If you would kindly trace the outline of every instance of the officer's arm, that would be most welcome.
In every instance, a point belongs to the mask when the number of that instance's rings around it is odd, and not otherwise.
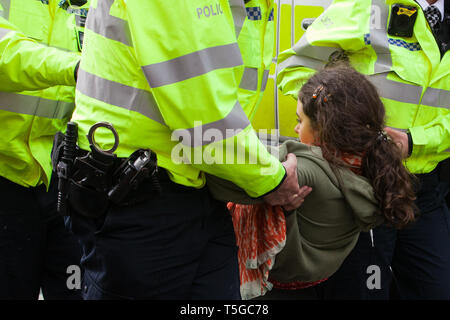
[[[284,178],[285,170],[282,164],[274,157],[269,154],[258,138],[238,101],[237,91],[242,71],[242,60],[237,43],[230,10],[227,1],[219,1],[208,7],[195,7],[187,1],[177,1],[170,5],[162,1],[127,1],[127,19],[136,56],[159,108],[165,123],[173,133],[173,137],[182,139],[183,150],[192,165],[205,172],[233,182],[253,197],[259,197],[276,188]]]
[[[80,58],[79,54],[66,52],[39,44],[25,36],[6,20],[0,17],[0,90],[13,92],[44,89],[56,85],[60,85],[75,86],[74,70]]]
[[[313,23],[299,41],[291,48],[281,53],[278,58],[278,67],[280,71],[277,77],[277,85],[284,95],[289,95],[296,99],[300,88],[316,71],[324,68],[327,63],[334,59],[346,56],[346,53],[359,54],[370,54],[370,50],[367,41],[367,36],[369,33],[371,14],[371,1],[365,0],[359,1],[336,1],[318,18]],[[363,65],[353,65],[360,72],[367,71],[360,69],[367,67]]]
[[[425,125],[416,127],[409,128],[408,133],[387,127],[384,129],[389,135],[393,141],[397,143],[401,150],[403,158],[407,158],[411,156],[418,157],[424,156],[428,154],[437,154],[450,150],[450,114],[445,115],[441,115]]]
[[[418,157],[430,154],[436,154],[450,151],[450,112],[444,115],[441,115],[425,125],[417,127],[413,127],[409,129],[413,144],[411,156]]]

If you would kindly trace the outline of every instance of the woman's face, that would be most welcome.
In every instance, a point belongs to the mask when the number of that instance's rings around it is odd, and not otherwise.
[[[305,144],[311,145],[315,144],[315,135],[313,130],[311,126],[310,118],[304,114],[303,110],[303,106],[299,99],[298,98],[297,111],[297,119],[298,123],[294,129],[297,134],[298,134],[300,142],[304,143]]]

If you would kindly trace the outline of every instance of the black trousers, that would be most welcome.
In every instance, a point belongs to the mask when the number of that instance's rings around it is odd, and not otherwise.
[[[421,214],[415,223],[398,232],[392,265],[396,278],[396,288],[394,298],[403,299],[450,299],[450,212],[445,199],[450,189],[450,177],[442,175],[441,166],[429,174],[419,175],[420,187],[416,201]]]
[[[257,300],[372,300],[388,300],[390,296],[390,288],[392,280],[392,273],[390,268],[390,264],[393,254],[395,242],[395,229],[384,226],[380,226],[372,230],[372,235],[368,232],[361,232],[355,247],[346,258],[338,270],[324,282],[312,287],[296,290],[273,289],[264,295]]]
[[[146,200],[131,206],[112,206],[104,218],[92,219],[74,214],[71,218],[71,227],[83,245],[82,265],[85,272],[83,287],[83,298],[89,299],[240,299],[237,251],[232,221],[225,204],[214,200],[206,188],[198,189],[181,186],[170,181],[165,170],[160,169],[159,178],[163,194],[154,197],[150,182],[142,184],[137,192],[147,194]]]
[[[79,267],[81,255],[81,249],[74,236],[65,229],[63,218],[56,213],[56,202],[57,196],[56,183],[52,182],[47,193],[44,185],[28,189],[3,178],[0,178],[0,196],[1,200],[0,211],[0,299],[37,299],[41,288],[45,299],[81,299],[81,290],[76,278],[81,273]]]

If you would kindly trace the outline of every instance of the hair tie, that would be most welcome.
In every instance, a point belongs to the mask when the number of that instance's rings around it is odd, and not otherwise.
[[[377,142],[385,141],[386,143],[388,140],[388,138],[385,132],[380,130],[379,132],[378,130]]]

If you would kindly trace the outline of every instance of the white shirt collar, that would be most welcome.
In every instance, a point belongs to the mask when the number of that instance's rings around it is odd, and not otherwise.
[[[441,13],[441,21],[443,21],[444,15],[444,0],[437,0],[433,5],[437,7]],[[416,1],[422,8],[424,10],[430,6],[428,2],[425,0],[416,0]]]

